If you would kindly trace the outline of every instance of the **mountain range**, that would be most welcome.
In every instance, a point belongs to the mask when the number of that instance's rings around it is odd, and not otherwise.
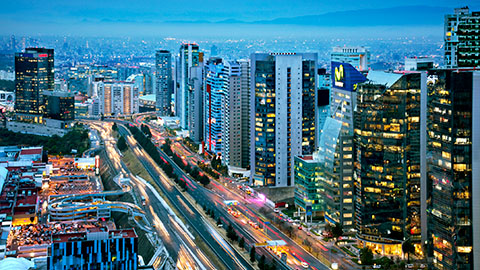
[[[230,24],[240,24],[287,25],[322,26],[330,27],[334,26],[341,27],[368,26],[429,26],[433,25],[437,26],[443,24],[445,14],[453,13],[452,8],[442,7],[420,6],[398,6],[400,7],[375,9],[365,9],[344,11],[324,13],[320,13],[317,15],[312,15],[278,18],[270,20],[263,20],[245,21],[233,19],[229,19],[218,21],[199,20],[197,21],[164,21],[167,23],[201,23]]]

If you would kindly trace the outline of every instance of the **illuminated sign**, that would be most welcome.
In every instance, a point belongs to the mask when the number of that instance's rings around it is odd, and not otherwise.
[[[334,71],[335,81],[335,86],[342,87],[344,86],[343,79],[344,81],[344,69],[342,64],[337,67],[336,66]]]
[[[48,54],[39,54],[38,57],[48,57]]]
[[[350,91],[356,91],[358,84],[366,81],[366,77],[351,65],[351,64],[332,61],[331,64],[331,73],[333,84],[333,88],[335,88]]]

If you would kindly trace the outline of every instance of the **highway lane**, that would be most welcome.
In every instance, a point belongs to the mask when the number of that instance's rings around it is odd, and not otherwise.
[[[215,240],[209,230],[207,226],[203,221],[199,212],[191,205],[189,201],[184,198],[182,203],[179,199],[185,196],[175,188],[169,187],[170,180],[158,172],[156,166],[151,163],[151,158],[149,161],[143,154],[137,155],[138,158],[147,171],[156,182],[168,199],[174,206],[185,218],[189,226],[198,233],[223,263],[223,269],[254,269],[233,249],[233,255],[228,252],[222,245]],[[131,136],[129,132],[123,126],[119,126],[119,132],[124,136]],[[129,124],[122,121],[116,121],[122,123]],[[126,141],[130,144],[130,140]],[[193,212],[193,216],[189,211]]]
[[[183,171],[160,149],[158,149],[163,158],[173,165],[175,173],[182,176],[184,179],[188,179],[189,190],[189,194],[199,203],[215,210],[216,216],[220,214],[222,218],[234,227],[238,234],[244,236],[247,243],[253,243],[264,242],[265,238],[260,237],[253,228],[248,225],[240,223],[240,222],[227,213],[220,203],[215,203],[215,198],[212,198],[212,192],[204,188],[189,177],[185,175]],[[330,269],[320,262],[314,257],[300,247],[292,240],[286,236],[273,226],[269,225],[265,225],[268,231],[272,232],[268,236],[266,240],[284,240],[289,244],[290,248],[297,255],[296,259],[289,253],[289,265],[292,267],[300,267],[301,262],[306,262],[313,267],[310,269]],[[249,203],[237,194],[230,191],[217,182],[214,186],[221,192],[222,192],[224,197],[237,200],[241,202]],[[277,261],[277,265],[282,268],[288,269],[283,263],[278,260],[278,257],[265,250],[264,248],[258,248],[257,251],[265,256],[269,260],[273,259]],[[139,118],[137,117],[136,121],[139,125]],[[256,234],[256,238],[251,236]],[[256,220],[260,219],[257,215]],[[268,228],[273,227],[274,229]]]
[[[246,206],[242,209],[242,214],[261,224],[266,228],[266,232],[271,240],[284,240],[288,244],[290,252],[289,257],[290,259],[294,253],[296,258],[292,260],[299,262],[305,262],[309,264],[311,269],[328,269],[330,268],[315,257],[273,225],[269,224],[265,224],[265,222],[270,223],[270,220],[260,216],[257,214],[262,206],[247,199],[240,195],[225,188],[218,182],[211,179],[215,186],[224,198],[235,199]],[[341,269],[346,269],[342,260],[338,255],[333,257],[330,251],[312,238],[307,241],[316,246],[323,257],[339,263]],[[197,194],[208,190],[201,187],[190,191],[189,192],[196,201],[204,204],[206,198],[211,195],[208,191],[206,194]],[[237,224],[237,221],[223,209],[217,205],[210,204],[209,208],[213,209],[222,214],[224,218],[233,224]],[[184,147],[173,140],[172,146],[175,146],[175,150],[182,150],[179,155],[185,155],[188,160],[194,156]],[[244,224],[238,223],[236,230],[243,235],[252,235],[249,226],[241,226]],[[169,157],[159,149],[162,156],[171,163],[175,165]],[[190,185],[196,185],[195,181],[186,176],[183,178],[188,178]],[[135,119],[137,125],[141,125],[141,117]],[[178,166],[174,166],[176,173],[182,172]],[[268,253],[266,255],[267,258],[272,257],[272,254]],[[289,264],[293,267],[298,267],[298,264]],[[253,240],[247,237],[247,242]],[[294,232],[299,229],[293,227]],[[152,128],[152,133],[156,132]],[[198,158],[193,160],[198,162]],[[247,227],[246,230],[241,227]]]
[[[110,143],[115,140],[111,136],[111,131],[109,126],[107,127],[103,122],[101,126],[97,123],[88,123],[101,132],[105,141],[106,151],[109,158],[106,160],[118,171],[122,171],[125,177],[130,178],[132,182],[131,185],[136,196],[138,198],[144,194],[148,196],[149,200],[149,204],[143,207],[147,217],[155,227],[157,232],[161,237],[163,241],[162,241],[174,262],[178,260],[178,251],[182,245],[186,245],[189,249],[194,251],[194,256],[201,258],[205,256],[195,245],[190,238],[181,231],[182,229],[171,223],[168,212],[160,201],[155,196],[150,189],[146,188],[144,184],[133,175],[131,174],[126,165],[119,157],[117,150]],[[206,260],[204,260],[192,266],[204,269],[210,269],[211,267],[206,268],[202,265],[212,265]],[[186,254],[186,256],[190,256],[190,254]]]

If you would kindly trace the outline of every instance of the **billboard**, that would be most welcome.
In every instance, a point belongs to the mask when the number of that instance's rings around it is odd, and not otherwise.
[[[331,64],[331,73],[332,87],[339,89],[350,91],[355,91],[358,84],[366,81],[366,77],[351,65],[351,64],[332,61]]]

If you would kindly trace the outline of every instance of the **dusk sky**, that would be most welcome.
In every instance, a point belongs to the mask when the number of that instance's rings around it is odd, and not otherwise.
[[[131,31],[135,32],[135,26],[148,25],[147,27],[160,26],[166,22],[179,21],[206,21],[215,22],[225,20],[239,20],[248,22],[311,15],[373,9],[386,9],[401,6],[423,6],[421,11],[417,10],[412,12],[430,12],[429,6],[438,14],[438,22],[444,21],[441,14],[456,7],[468,5],[474,9],[479,9],[480,3],[471,1],[433,0],[412,0],[396,1],[374,0],[367,1],[349,0],[326,1],[322,0],[238,0],[234,1],[230,0],[142,0],[138,1],[124,0],[90,0],[76,1],[54,0],[20,0],[10,1],[2,0],[2,7],[0,11],[0,24],[5,27],[0,27],[0,34],[10,34],[14,32],[31,34],[36,33],[46,34],[56,32],[64,34],[69,31],[76,32],[80,34],[93,25],[102,26],[108,26],[102,31],[126,31],[125,34]],[[441,26],[437,21],[428,20],[427,24]],[[371,25],[378,22],[374,21],[367,24]],[[361,17],[354,19],[361,22]],[[382,25],[381,19],[377,24]],[[420,21],[419,25],[426,25]],[[396,14],[400,18],[402,14]],[[391,21],[388,25],[392,25]]]

